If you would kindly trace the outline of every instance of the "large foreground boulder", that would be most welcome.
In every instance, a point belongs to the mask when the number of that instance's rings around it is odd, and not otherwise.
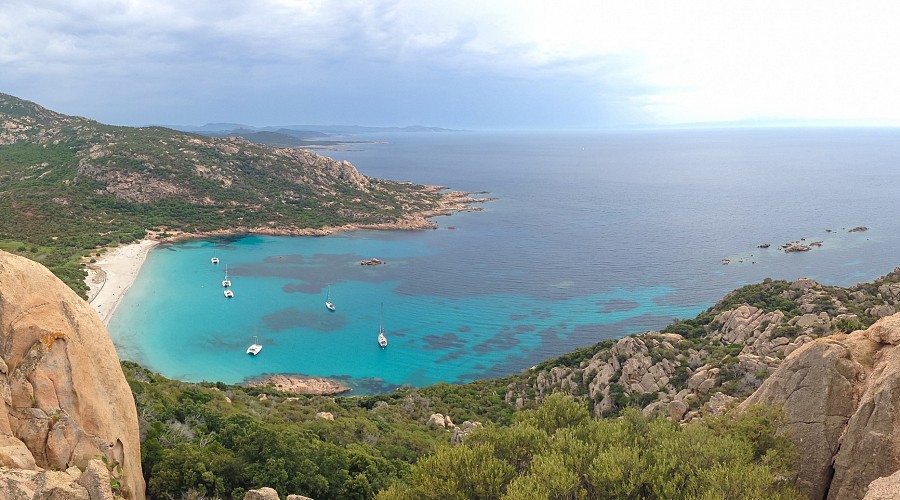
[[[121,464],[123,492],[132,498],[142,500],[146,494],[141,468],[137,414],[133,398],[112,343],[104,326],[90,306],[41,265],[30,260],[0,251],[0,466],[29,470],[67,470],[74,466],[84,471],[92,460],[103,455],[111,465]]]
[[[797,349],[782,364],[742,406],[759,403],[782,405],[787,419],[787,431],[802,455],[797,483],[811,498],[846,499],[862,499],[870,483],[877,478],[888,476],[900,469],[900,345],[900,315],[893,315],[880,320],[868,330],[820,338]]]

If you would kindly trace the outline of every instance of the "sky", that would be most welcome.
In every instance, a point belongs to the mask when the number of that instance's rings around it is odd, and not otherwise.
[[[57,111],[121,125],[200,125],[214,121],[252,125],[347,124],[374,126],[424,125],[452,128],[518,130],[579,130],[706,123],[787,123],[900,126],[900,2],[881,0],[862,2],[822,0],[621,0],[447,0],[1,0],[0,5],[0,92],[31,100]]]

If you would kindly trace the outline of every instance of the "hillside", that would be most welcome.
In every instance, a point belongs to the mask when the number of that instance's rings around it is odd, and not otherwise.
[[[544,362],[520,375],[510,377],[506,383],[505,401],[519,408],[533,407],[553,392],[563,392],[585,400],[596,417],[616,414],[625,407],[633,406],[687,420],[709,411],[718,412],[735,398],[746,397],[759,387],[790,353],[819,337],[866,328],[880,318],[892,315],[900,308],[900,272],[899,268],[872,283],[859,284],[848,288],[823,285],[806,278],[792,282],[768,280],[732,291],[713,306],[693,319],[677,321],[660,330],[602,342]]]
[[[419,228],[430,226],[425,217],[445,213],[465,201],[460,195],[441,194],[438,188],[366,177],[349,164],[298,149],[261,146],[237,137],[213,138],[158,127],[134,128],[105,125],[89,119],[64,115],[6,94],[0,94],[0,248],[41,261],[78,293],[85,293],[81,258],[98,248],[143,238],[150,230],[158,233],[263,232],[270,234],[316,234],[344,227],[386,227]]]

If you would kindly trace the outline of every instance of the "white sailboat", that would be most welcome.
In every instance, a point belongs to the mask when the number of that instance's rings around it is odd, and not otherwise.
[[[229,289],[225,289],[227,290],[224,290],[224,297],[227,298],[232,298],[234,297],[234,293]]]
[[[325,304],[326,308],[330,310],[331,311],[335,311],[336,309],[334,305],[330,300],[330,284],[328,287]]]
[[[219,259],[216,257],[212,257],[211,259],[211,263],[213,264],[217,264],[219,263]]]
[[[247,350],[247,354],[256,355],[260,352],[263,346],[262,345],[258,343],[258,337],[254,336],[254,343],[250,346],[249,346]]]
[[[231,281],[228,277],[227,270],[227,265],[226,263],[225,270],[225,277],[223,281],[222,282],[222,287],[226,288],[231,286]]]
[[[381,317],[379,327],[379,333],[377,338],[379,346],[383,349],[387,347],[388,343],[386,336],[384,335],[383,320],[383,304],[382,302],[381,313]]]

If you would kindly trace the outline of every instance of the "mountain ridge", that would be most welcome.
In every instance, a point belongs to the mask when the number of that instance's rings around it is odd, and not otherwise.
[[[238,232],[278,234],[324,234],[345,228],[391,228],[416,229],[434,226],[426,219],[462,208],[473,201],[460,193],[446,193],[439,187],[365,177],[350,162],[334,160],[302,149],[259,145],[238,137],[208,137],[160,127],[135,128],[105,125],[86,118],[64,115],[7,94],[0,94],[0,248],[41,261],[78,292],[84,293],[82,258],[106,246],[130,242],[154,233],[206,234],[218,232]]]

